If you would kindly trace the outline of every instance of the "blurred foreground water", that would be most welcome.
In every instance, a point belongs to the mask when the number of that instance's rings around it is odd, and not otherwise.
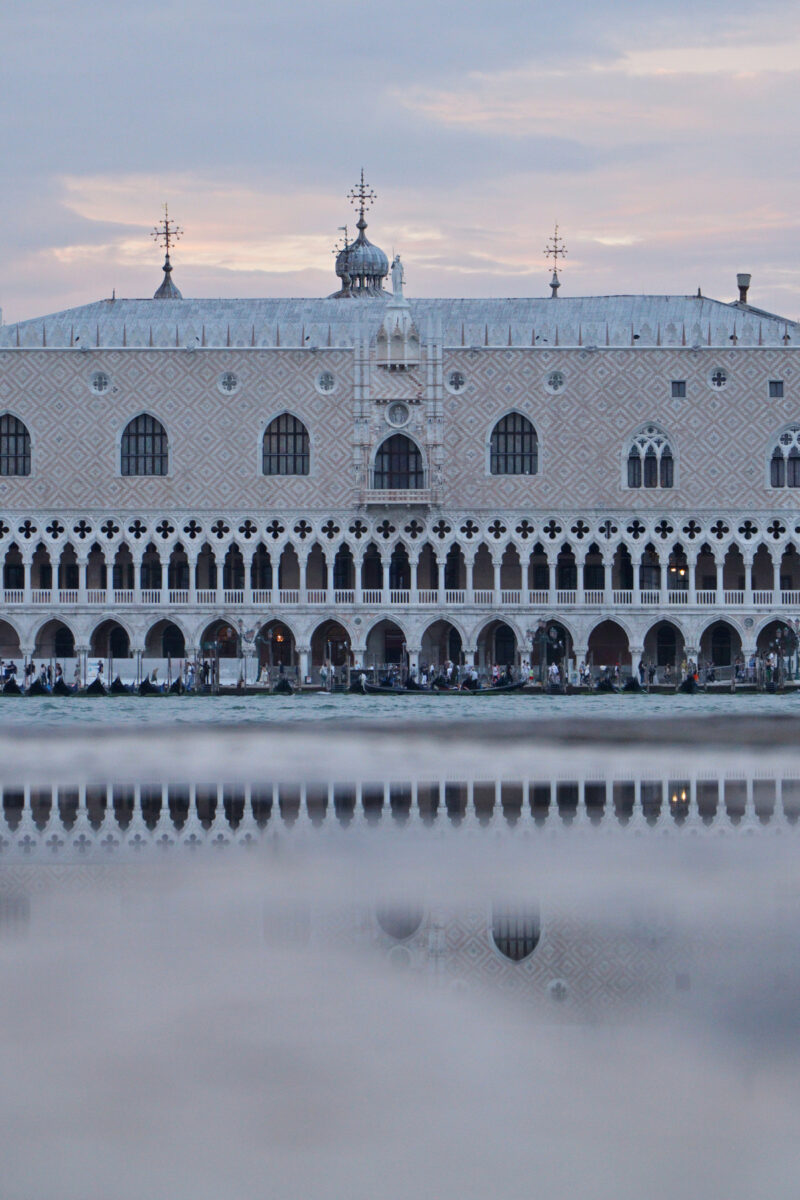
[[[235,710],[240,701],[66,702],[52,724],[44,700],[0,709],[0,987],[0,1141],[3,1200],[302,1198],[521,1198],[546,1192],[561,1198],[796,1197],[800,1072],[800,872],[800,727],[791,698],[575,698],[485,702],[482,721],[469,701],[422,712],[414,700],[363,709],[346,698],[309,697]]]

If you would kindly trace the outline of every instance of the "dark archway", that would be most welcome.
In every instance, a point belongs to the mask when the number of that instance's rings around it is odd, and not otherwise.
[[[699,652],[700,659],[704,664],[719,667],[728,667],[734,665],[737,657],[741,654],[742,645],[740,635],[733,625],[723,620],[718,620],[705,629],[700,639]]]
[[[345,628],[338,621],[330,620],[318,626],[314,631],[311,638],[311,658],[312,666],[318,667],[327,662],[335,668],[351,665],[352,661],[350,637]]]
[[[517,640],[513,629],[503,621],[492,621],[480,632],[477,643],[479,664],[485,669],[490,668],[495,665],[502,667],[515,666],[517,657]]]
[[[462,640],[458,630],[449,622],[445,620],[438,620],[430,625],[423,633],[421,641],[421,664],[428,666],[441,666],[448,660],[456,665],[460,665],[463,657]]]
[[[405,635],[400,627],[390,620],[382,620],[371,629],[367,637],[366,648],[366,661],[367,665],[379,668],[383,665],[401,665],[405,660],[406,640]]]
[[[201,638],[201,650],[203,655],[213,657],[217,655],[221,658],[235,658],[240,656],[240,638],[237,630],[228,622],[218,619],[205,628]]]
[[[628,637],[624,629],[614,621],[606,620],[597,625],[589,634],[587,661],[595,668],[619,666],[631,666],[631,655]]]
[[[186,656],[185,638],[181,630],[174,622],[165,619],[160,621],[149,630],[145,639],[144,651],[145,657],[182,659]]]
[[[93,632],[90,641],[90,654],[104,659],[111,658],[118,659],[131,657],[130,640],[127,632],[122,625],[111,619],[102,622]]]
[[[256,637],[256,643],[258,647],[259,663],[260,667],[289,667],[294,665],[295,659],[295,640],[291,631],[282,621],[274,620],[267,623],[260,628]]]
[[[656,623],[648,631],[644,640],[644,657],[645,661],[663,669],[669,667],[671,672],[677,674],[685,652],[685,644],[683,634],[672,622],[664,620]]]

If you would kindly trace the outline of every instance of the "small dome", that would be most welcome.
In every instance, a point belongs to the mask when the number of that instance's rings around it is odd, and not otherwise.
[[[345,274],[349,276],[349,295],[382,296],[386,295],[381,283],[388,276],[389,264],[386,254],[366,238],[363,226],[357,238],[347,249],[340,251],[336,258],[335,269],[337,276],[344,281]]]
[[[384,252],[362,235],[346,251],[342,250],[336,258],[336,273],[341,279],[347,270],[354,281],[363,276],[370,277],[379,281],[387,276],[389,268],[388,258]]]

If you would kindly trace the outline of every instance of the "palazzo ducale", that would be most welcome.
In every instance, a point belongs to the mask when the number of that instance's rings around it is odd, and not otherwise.
[[[794,627],[800,612],[800,385],[795,372],[800,325],[750,304],[750,276],[738,275],[738,299],[726,302],[698,294],[576,297],[553,295],[513,299],[418,299],[406,294],[404,265],[368,241],[362,202],[356,239],[337,255],[335,294],[311,299],[183,299],[167,256],[163,283],[152,299],[108,299],[0,328],[0,465],[1,657],[155,659],[202,655],[211,644],[222,657],[245,655],[313,677],[322,665],[536,664],[554,643],[568,663],[663,664],[687,656],[723,667],[756,651],[780,623]]]

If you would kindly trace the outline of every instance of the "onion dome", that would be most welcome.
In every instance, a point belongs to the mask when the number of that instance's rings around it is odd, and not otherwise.
[[[365,182],[362,168],[360,182],[350,193],[350,198],[360,212],[357,223],[358,237],[349,245],[345,236],[345,246],[337,254],[335,265],[336,274],[342,282],[342,287],[334,296],[340,298],[383,297],[388,294],[382,285],[389,271],[389,261],[383,250],[371,243],[365,233],[367,226],[365,212],[376,197]]]

